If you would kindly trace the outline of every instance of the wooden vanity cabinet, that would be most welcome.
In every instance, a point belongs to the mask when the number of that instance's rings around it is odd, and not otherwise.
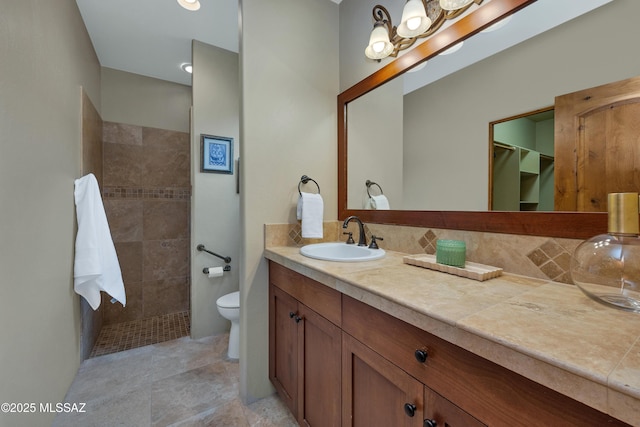
[[[340,426],[341,414],[341,334],[340,324],[341,318],[341,294],[336,291],[274,263],[270,262],[269,309],[269,377],[280,396],[297,420],[300,425],[324,427]]]
[[[401,427],[421,427],[423,423],[423,394],[424,386],[414,378],[348,334],[343,333],[343,381],[342,385],[343,407],[342,427],[349,427],[394,426]]]
[[[472,427],[491,426],[528,427],[534,425],[563,426],[599,426],[620,427],[628,425],[597,410],[550,389],[425,331],[270,261],[269,310],[269,377],[280,395],[301,426],[379,426]]]
[[[459,347],[361,302],[343,295],[343,333],[347,333],[367,347],[403,370],[438,395],[425,393],[425,418],[434,417],[432,403],[436,402],[436,409],[442,411],[445,424],[440,423],[436,425],[465,426],[485,425],[493,426],[528,427],[534,425],[563,426],[628,426],[620,421]],[[474,425],[470,420],[479,422]]]

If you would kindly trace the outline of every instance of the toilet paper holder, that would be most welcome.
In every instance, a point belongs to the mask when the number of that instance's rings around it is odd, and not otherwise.
[[[226,265],[223,267],[223,271],[227,272],[232,270],[230,265]],[[209,269],[210,268],[206,267],[203,269],[203,273],[207,275],[209,274]]]

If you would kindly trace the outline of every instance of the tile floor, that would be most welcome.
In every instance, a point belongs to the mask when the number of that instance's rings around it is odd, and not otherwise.
[[[104,355],[171,340],[190,335],[190,311],[181,312],[115,324],[108,325],[104,325],[101,329],[91,353],[89,357],[94,357]]]
[[[298,425],[276,394],[245,406],[238,396],[239,384],[239,363],[226,358],[228,334],[194,340],[188,337],[88,359],[82,363],[66,397],[66,403],[86,403],[85,413],[59,413],[54,420],[52,427],[100,427],[125,426],[130,427],[158,426],[193,427],[197,426],[236,427],[293,427]]]

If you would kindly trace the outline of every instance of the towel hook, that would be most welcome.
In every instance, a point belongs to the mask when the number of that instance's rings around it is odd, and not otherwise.
[[[366,184],[367,189],[367,193],[370,199],[372,197],[369,191],[371,186],[375,185],[376,186],[380,189],[380,193],[381,195],[384,194],[382,189],[380,185],[376,183],[369,180],[367,180],[365,184]]]
[[[320,194],[320,189],[319,185],[315,180],[311,178],[306,175],[303,175],[300,180],[299,184],[298,185],[298,190],[301,197],[301,190],[300,188],[301,184],[306,184],[310,181],[313,181],[316,185],[318,190],[318,194]]]

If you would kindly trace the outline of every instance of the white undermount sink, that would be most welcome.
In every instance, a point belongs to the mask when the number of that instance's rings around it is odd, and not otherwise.
[[[386,252],[382,249],[371,249],[365,246],[358,246],[354,244],[347,244],[343,242],[330,242],[313,244],[304,246],[300,249],[300,253],[305,256],[316,259],[340,262],[356,262],[376,260],[384,257]]]

